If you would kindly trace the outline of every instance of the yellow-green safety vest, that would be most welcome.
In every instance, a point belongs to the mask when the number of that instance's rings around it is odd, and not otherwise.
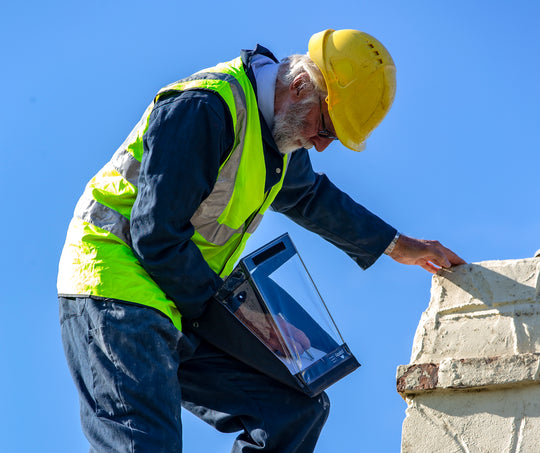
[[[143,137],[148,127],[149,116],[155,104],[163,95],[188,90],[204,89],[216,92],[225,102],[231,114],[235,136],[233,148],[220,168],[213,191],[201,204],[190,220],[196,231],[191,239],[197,245],[210,268],[223,278],[232,271],[245,246],[246,241],[260,223],[263,215],[281,188],[286,170],[287,156],[283,157],[283,170],[280,181],[265,193],[266,172],[258,107],[254,90],[240,58],[204,70],[161,89],[138,123],[110,160],[90,181],[78,202],[68,230],[66,240],[60,261],[57,287],[60,296],[93,296],[117,299],[153,307],[168,316],[177,328],[181,331],[181,315],[173,301],[162,291],[137,260],[131,248],[130,214],[138,192],[138,178],[143,152]]]

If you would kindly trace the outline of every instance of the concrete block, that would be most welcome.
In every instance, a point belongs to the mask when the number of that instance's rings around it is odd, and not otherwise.
[[[535,453],[540,451],[540,385],[490,391],[470,392],[455,392],[448,394],[422,394],[410,399],[403,425],[402,446],[402,453],[429,453],[433,452],[456,453],[518,453]]]
[[[472,357],[484,357],[540,351],[540,260],[535,258],[521,260],[491,261],[460,266],[452,271],[443,271],[433,277],[430,303],[428,309],[423,313],[415,336],[411,358],[411,363],[423,363],[436,362],[447,357],[467,358]]]
[[[540,452],[540,255],[535,258],[503,261],[489,261],[460,266],[450,271],[442,271],[433,278],[429,306],[422,315],[415,335],[410,364],[399,366],[397,372],[397,390],[406,399],[408,406],[402,432],[402,453],[446,452],[487,453],[497,452],[530,453]]]

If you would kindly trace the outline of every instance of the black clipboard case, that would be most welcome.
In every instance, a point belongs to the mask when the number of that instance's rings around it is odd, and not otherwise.
[[[341,336],[326,306],[288,234],[286,233],[271,242],[241,259],[218,293],[210,300],[204,314],[199,318],[191,321],[185,326],[210,343],[252,367],[282,383],[313,397],[353,371],[360,365]],[[309,337],[310,347],[306,352],[290,339],[295,337],[296,328]]]

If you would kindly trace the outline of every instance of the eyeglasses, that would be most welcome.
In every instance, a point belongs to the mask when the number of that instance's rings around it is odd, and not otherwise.
[[[333,140],[338,140],[338,137],[332,134],[326,127],[322,110],[322,100],[319,98],[320,111],[321,115],[321,121],[322,127],[323,129],[318,131],[318,136],[325,138],[327,138]]]

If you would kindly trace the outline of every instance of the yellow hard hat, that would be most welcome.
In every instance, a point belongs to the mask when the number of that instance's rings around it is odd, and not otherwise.
[[[328,89],[327,103],[329,112],[338,138],[347,147],[355,151],[361,151],[365,148],[364,141],[380,123],[389,110],[395,97],[396,85],[396,68],[388,51],[378,40],[366,33],[355,30],[337,30],[329,29],[312,35],[308,47],[309,55],[322,72]]]

